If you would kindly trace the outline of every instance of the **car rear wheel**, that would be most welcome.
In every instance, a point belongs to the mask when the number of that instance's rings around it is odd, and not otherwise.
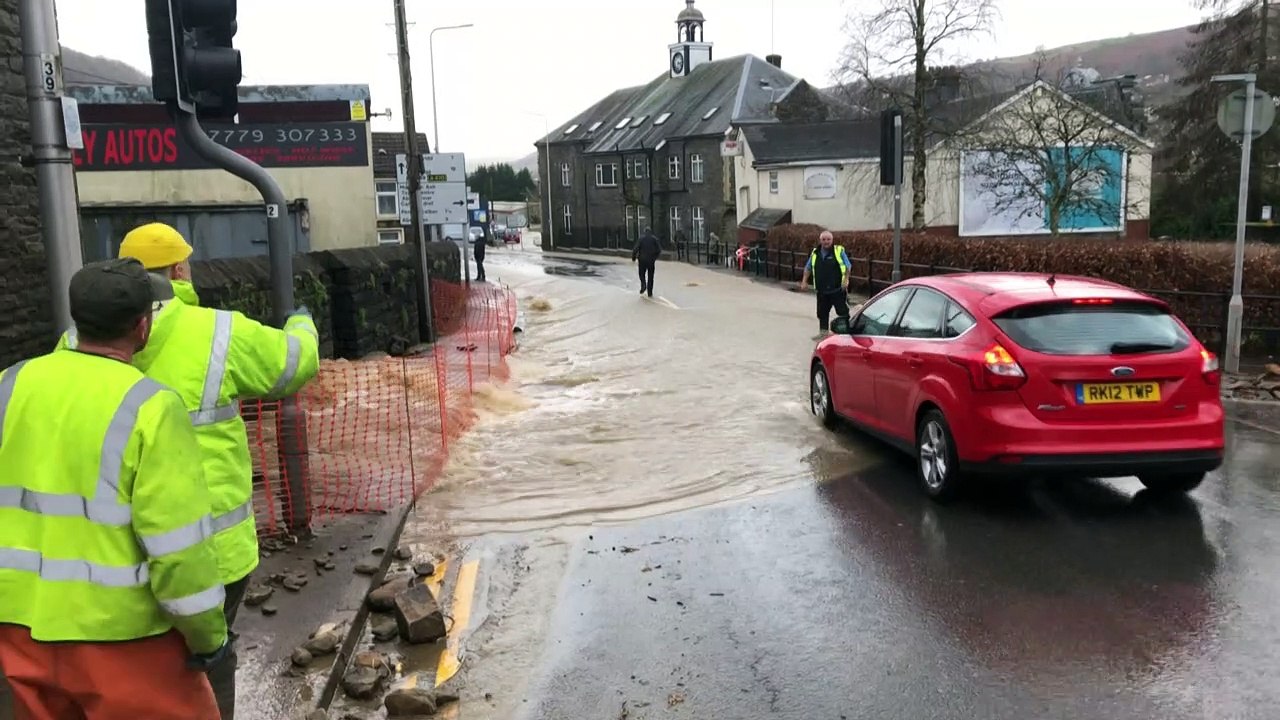
[[[1153,491],[1161,493],[1187,493],[1198,487],[1203,482],[1206,473],[1174,473],[1161,475],[1147,475],[1138,477],[1143,485]]]
[[[838,422],[838,417],[834,410],[829,380],[824,368],[821,364],[815,364],[811,374],[811,410],[815,416],[819,418],[827,428],[834,428]]]
[[[962,480],[953,437],[948,425],[942,413],[936,409],[927,411],[919,422],[917,429],[916,453],[917,457],[917,473],[920,484],[928,496],[939,501],[945,501],[953,498],[958,494]]]

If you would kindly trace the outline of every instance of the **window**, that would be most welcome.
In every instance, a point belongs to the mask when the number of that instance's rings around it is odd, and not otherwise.
[[[571,171],[569,163],[562,163],[560,167],[561,176],[562,187],[571,187]]]
[[[602,121],[596,121],[588,128],[587,133],[593,133],[599,129],[602,125]]]
[[[626,117],[621,120],[614,128],[616,130],[620,130],[626,127],[631,121],[631,117]]]
[[[976,324],[973,318],[965,311],[953,302],[949,302],[945,312],[943,337],[948,338],[957,338]]]
[[[616,163],[600,163],[596,165],[596,183],[597,187],[616,187],[618,183],[617,173],[619,168]]]
[[[703,121],[709,120],[720,108],[717,106],[712,108],[705,113],[702,118]]]
[[[633,242],[638,238],[638,234],[636,224],[636,208],[632,206],[625,206],[625,212],[626,234],[628,240]]]
[[[571,206],[565,205],[562,210],[562,223],[561,230],[562,234],[567,236],[572,234],[572,217]]]
[[[1163,309],[1150,303],[1075,300],[1071,302],[1044,303],[1015,308],[994,319],[995,324],[1021,347],[1040,353],[1076,356],[1178,351],[1187,348],[1191,341],[1178,322]]]
[[[893,291],[875,300],[866,306],[860,313],[851,330],[851,334],[856,335],[881,336],[887,335],[890,328],[911,291],[911,288],[902,288]]]
[[[910,300],[893,334],[900,337],[916,339],[936,339],[942,337],[941,326],[944,310],[948,302],[946,298],[937,292],[921,288],[917,290]]]
[[[692,207],[691,214],[693,241],[697,243],[701,243],[705,241],[705,221],[703,209],[700,207]]]
[[[703,183],[705,178],[704,161],[701,154],[690,154],[690,180],[692,183],[699,184]]]
[[[404,230],[398,229],[379,229],[377,232],[377,239],[378,245],[401,245],[404,241]]]
[[[642,232],[647,228],[649,228],[649,218],[647,214],[647,209],[643,206],[636,206],[637,222],[637,228],[638,232]]]
[[[769,171],[769,192],[772,194],[779,194],[779,173],[776,171]]]
[[[659,117],[655,119],[654,124],[656,126],[660,126],[666,123],[669,118],[671,117],[672,113],[668,112],[663,112]]]
[[[635,157],[630,162],[628,172],[629,177],[636,179],[642,179],[646,177],[647,159],[643,157]]]
[[[682,159],[679,155],[674,154],[669,155],[668,164],[668,177],[672,180],[678,180],[681,176]]]
[[[564,130],[564,135],[570,135],[578,129],[579,125],[575,123]]]
[[[399,218],[398,187],[396,181],[377,181],[375,185],[375,191],[377,215],[380,218]]]
[[[673,242],[682,229],[680,208],[677,205],[670,208],[670,238]]]

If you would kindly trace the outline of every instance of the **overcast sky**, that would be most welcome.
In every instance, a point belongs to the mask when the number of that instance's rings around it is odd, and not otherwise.
[[[433,27],[474,22],[474,28],[436,32],[435,47],[440,149],[465,152],[473,159],[516,158],[530,153],[545,124],[557,126],[615,88],[645,83],[667,70],[667,45],[675,40],[674,18],[684,6],[684,0],[407,0],[419,131],[433,135],[428,36]],[[242,50],[246,84],[369,84],[374,112],[392,109],[393,119],[375,118],[375,130],[402,129],[392,0],[260,0],[239,3],[238,47]],[[706,39],[715,43],[715,56],[782,54],[784,70],[820,85],[828,85],[843,45],[843,20],[861,0],[775,0],[739,0],[697,0],[697,6],[707,16]],[[1159,30],[1194,23],[1199,17],[1187,0],[1003,0],[994,37],[975,40],[958,50],[970,60],[1025,54],[1041,45],[1050,47],[1106,37]],[[116,58],[149,72],[143,0],[57,0],[62,43],[79,51]]]

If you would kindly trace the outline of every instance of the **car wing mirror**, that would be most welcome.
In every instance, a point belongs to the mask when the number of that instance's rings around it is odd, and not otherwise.
[[[831,322],[830,329],[833,334],[850,334],[851,330],[851,321],[849,317],[838,316]]]

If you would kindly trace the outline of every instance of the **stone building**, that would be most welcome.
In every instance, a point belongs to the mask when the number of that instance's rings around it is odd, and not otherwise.
[[[745,126],[786,121],[821,121],[839,112],[836,103],[805,82],[781,70],[781,56],[770,55],[766,61],[749,54],[717,60],[704,34],[705,18],[690,0],[676,18],[677,40],[667,48],[667,70],[648,84],[614,91],[537,142],[539,168],[546,168],[550,151],[549,193],[543,191],[544,247],[613,247],[633,239],[648,226],[671,248],[677,241],[703,242],[711,234],[732,233],[737,224],[732,158],[722,158],[721,144],[729,131]]]
[[[20,32],[16,0],[4,0],[0,5],[0,45],[9,61],[0,70],[0,93],[6,100],[0,107],[0,155],[5,191],[0,197],[0,299],[0,369],[21,359],[46,352],[51,348],[55,338],[50,311],[49,283],[40,230],[38,194],[34,169],[23,163],[31,155],[29,117],[22,68]]]

